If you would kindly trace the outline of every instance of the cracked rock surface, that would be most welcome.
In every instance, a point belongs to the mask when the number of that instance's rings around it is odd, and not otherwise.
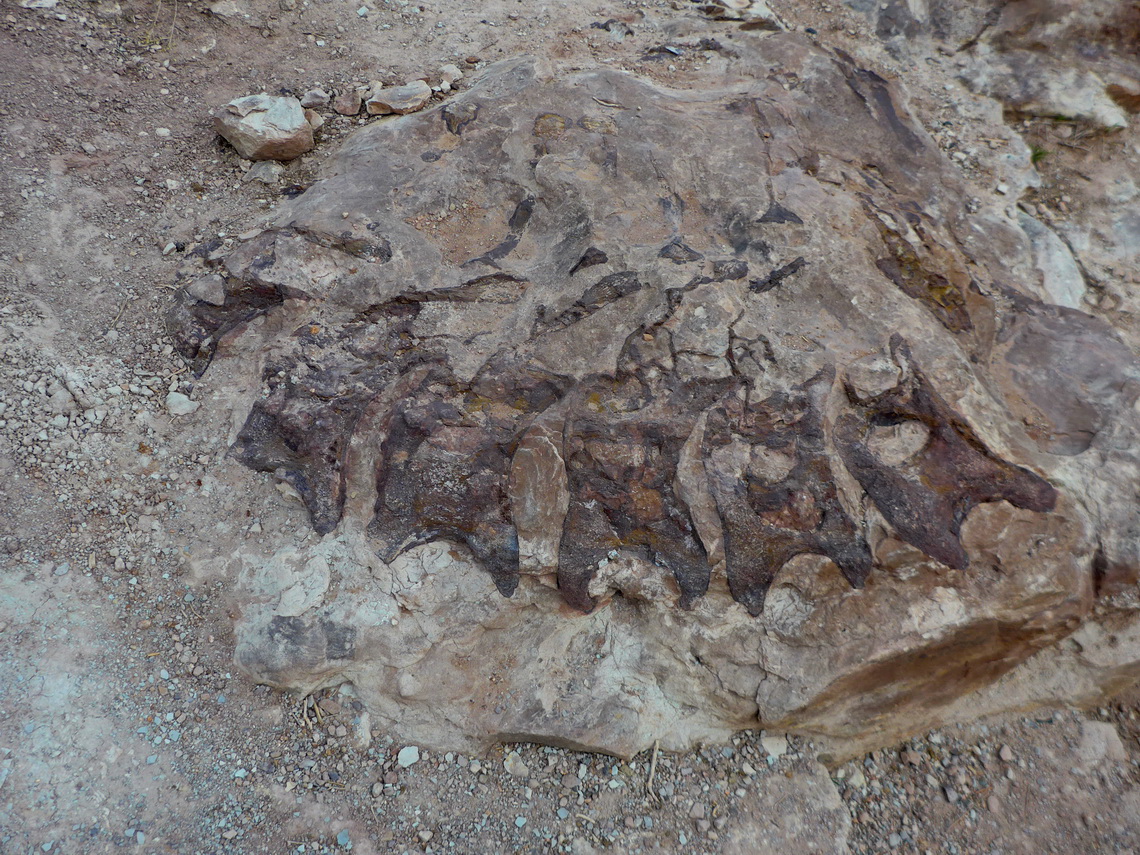
[[[180,352],[196,371],[227,378],[238,419],[230,456],[276,477],[305,504],[320,542],[264,560],[235,558],[244,591],[236,661],[260,682],[307,691],[351,680],[373,718],[424,744],[452,748],[523,739],[631,755],[655,743],[674,750],[761,724],[834,741],[840,753],[898,738],[937,721],[947,707],[1070,632],[1092,608],[1099,579],[1134,573],[1136,509],[1110,508],[1099,498],[1136,480],[1140,366],[1107,323],[1043,300],[1045,290],[1009,272],[1034,266],[1030,244],[993,210],[971,216],[962,179],[907,110],[903,92],[841,51],[823,50],[801,35],[740,33],[728,39],[726,72],[674,90],[604,66],[561,76],[534,59],[505,60],[442,106],[368,126],[349,137],[309,190],[283,207],[275,225],[226,255],[205,244],[197,280],[187,282],[169,321]]]

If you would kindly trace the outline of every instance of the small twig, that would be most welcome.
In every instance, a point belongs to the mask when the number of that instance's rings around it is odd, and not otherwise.
[[[1063,141],[1058,141],[1060,145],[1074,149],[1087,152],[1091,151],[1087,147]]]
[[[597,97],[593,97],[593,100],[603,106],[612,108],[616,109],[620,109],[624,110],[629,108],[624,106],[617,103],[604,100]]]
[[[126,299],[121,306],[118,312],[115,317],[109,325],[109,329],[113,329],[122,315],[125,309],[130,301]]]
[[[653,788],[659,749],[659,740],[655,740],[654,742],[649,773],[647,783],[647,793],[651,798],[655,798],[656,794]]]
[[[593,825],[596,822],[590,817],[586,815],[582,814],[575,814],[575,818],[583,820]]]
[[[172,48],[174,41],[174,37],[177,19],[178,4],[176,0],[174,6],[169,36],[168,36],[166,48],[168,51]]]

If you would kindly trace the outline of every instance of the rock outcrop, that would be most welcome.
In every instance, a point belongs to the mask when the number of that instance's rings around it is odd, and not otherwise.
[[[256,394],[231,447],[234,459],[279,478],[302,499],[320,542],[242,566],[237,664],[259,681],[304,691],[350,679],[378,722],[422,743],[453,747],[526,738],[629,755],[655,742],[673,749],[754,726],[800,731],[850,747],[888,741],[938,721],[949,706],[1078,628],[1106,579],[1135,579],[1137,508],[1109,501],[1139,475],[1136,408],[1140,366],[1108,325],[1075,309],[1048,303],[1006,271],[1034,267],[1019,224],[998,210],[968,214],[964,185],[885,79],[794,34],[725,37],[729,75],[674,91],[605,67],[557,77],[529,58],[497,64],[445,106],[373,124],[349,137],[311,189],[285,206],[276,225],[228,254],[207,247],[202,275],[224,283],[221,302],[191,281],[170,318],[187,362]]]

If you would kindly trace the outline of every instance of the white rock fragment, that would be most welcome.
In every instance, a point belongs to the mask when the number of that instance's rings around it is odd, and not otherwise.
[[[177,392],[171,392],[166,396],[165,403],[167,411],[173,416],[182,416],[190,414],[196,411],[200,406],[199,402],[193,401],[184,394]]]
[[[420,758],[419,748],[416,746],[407,746],[400,750],[397,757],[397,762],[400,767],[404,768],[408,768],[418,762]]]
[[[504,761],[504,769],[513,777],[525,778],[529,776],[530,771],[528,766],[521,758],[517,752],[512,751],[506,757]]]
[[[788,751],[788,744],[786,736],[781,733],[776,735],[766,735],[762,737],[761,744],[767,756],[777,758],[784,756]]]
[[[783,21],[778,17],[765,0],[709,0],[698,7],[703,14],[715,20],[738,21],[743,29],[780,30],[785,28]]]
[[[431,87],[423,80],[416,80],[405,85],[394,87],[379,87],[373,90],[366,102],[367,112],[371,115],[406,114],[421,110],[430,98],[432,93]]]
[[[271,96],[263,93],[233,100],[214,114],[214,129],[232,145],[242,157],[252,160],[289,161],[314,148],[313,130],[299,101],[293,97]]]

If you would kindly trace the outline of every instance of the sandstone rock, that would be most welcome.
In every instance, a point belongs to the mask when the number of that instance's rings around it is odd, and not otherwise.
[[[350,90],[338,93],[333,102],[333,108],[336,113],[347,116],[354,116],[358,114],[361,108],[363,99],[360,93],[354,90]]]
[[[1084,278],[1070,250],[1058,236],[1044,224],[1026,214],[1020,214],[1018,221],[1031,243],[1035,266],[1041,275],[1044,298],[1050,302],[1073,309],[1081,309],[1084,305],[1086,286]]]
[[[323,116],[315,110],[311,109],[305,109],[303,114],[310,127],[315,131],[319,129],[323,126],[324,122]]]
[[[300,101],[302,107],[308,109],[314,109],[327,106],[330,102],[330,94],[319,88],[315,88],[305,92]]]
[[[214,114],[214,127],[219,134],[234,146],[242,157],[253,160],[289,161],[314,148],[313,131],[298,100],[291,97],[280,97],[261,94],[235,99]]]
[[[966,215],[969,190],[883,78],[794,34],[735,35],[729,74],[668,90],[607,67],[556,76],[531,59],[500,63],[443,106],[400,121],[371,124],[348,139],[310,190],[285,206],[273,228],[209,262],[224,282],[223,306],[184,291],[170,320],[182,356],[245,406],[231,457],[287,481],[323,538],[287,560],[243,553],[236,663],[258,681],[304,691],[351,680],[376,725],[431,747],[472,749],[491,741],[536,740],[630,755],[654,743],[676,750],[748,727],[812,735],[837,756],[974,712],[960,702],[1079,627],[1105,583],[1136,569],[1137,502],[1113,502],[1138,484],[1137,359],[1102,320],[1038,300],[1039,282],[1018,282],[1008,271],[1033,269],[1030,242],[998,208]],[[790,88],[755,71],[776,66],[799,82]]]
[[[431,87],[423,80],[416,80],[402,86],[390,87],[380,87],[373,90],[366,102],[367,111],[370,115],[403,114],[415,112],[423,108],[432,95]]]
[[[186,286],[186,292],[195,299],[214,306],[223,306],[225,301],[225,280],[219,275],[212,273],[198,278]]]
[[[439,72],[442,84],[450,88],[453,84],[463,77],[463,72],[455,64],[446,64],[440,67]]]

